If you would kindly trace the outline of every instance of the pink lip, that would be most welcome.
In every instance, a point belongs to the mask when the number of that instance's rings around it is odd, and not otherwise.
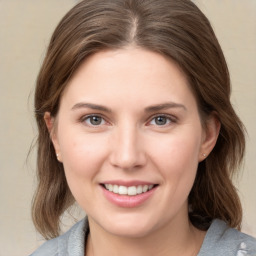
[[[107,199],[109,201],[117,206],[127,208],[131,208],[136,207],[141,205],[151,197],[156,190],[156,187],[144,193],[133,196],[115,194],[115,193],[109,191],[103,187],[101,186],[103,193]],[[110,183],[110,184],[114,184],[113,183]],[[118,183],[114,183],[115,184],[117,184]]]
[[[127,187],[131,186],[146,185],[154,185],[154,183],[142,181],[136,180],[129,181],[117,180],[107,180],[109,181],[105,181],[100,184],[110,184],[122,186],[127,186]]]

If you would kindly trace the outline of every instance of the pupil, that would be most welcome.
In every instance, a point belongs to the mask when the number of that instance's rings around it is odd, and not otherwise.
[[[156,124],[159,125],[165,125],[166,123],[166,118],[162,116],[160,116],[156,118]]]
[[[101,123],[101,117],[96,116],[92,116],[91,118],[90,116],[90,120],[91,124],[96,125],[100,125]]]

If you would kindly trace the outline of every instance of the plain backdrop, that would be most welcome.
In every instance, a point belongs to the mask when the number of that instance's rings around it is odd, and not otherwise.
[[[33,94],[36,77],[43,59],[50,36],[62,16],[79,1],[65,0],[0,0],[0,133],[0,256],[15,256],[28,255],[44,241],[36,232],[32,224],[30,213],[31,201],[36,182],[35,177],[35,151],[31,154],[28,162],[25,161],[31,144],[36,135],[36,130],[33,118]],[[236,182],[243,203],[244,213],[243,231],[256,236],[256,132],[256,0],[193,0],[200,7],[210,20],[224,51],[230,70],[233,87],[232,96],[232,103],[248,130],[246,157],[242,172]],[[74,221],[69,221],[66,228]],[[79,210],[76,215],[80,218]]]

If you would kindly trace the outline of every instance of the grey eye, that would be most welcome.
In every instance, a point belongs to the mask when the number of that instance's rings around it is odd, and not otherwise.
[[[102,117],[98,116],[94,115],[96,116],[90,116],[86,118],[85,122],[89,125],[93,126],[97,126],[101,125],[105,123],[104,119]]]
[[[161,126],[168,124],[171,122],[170,118],[169,118],[165,116],[160,116],[162,115],[154,117],[150,123],[150,124],[154,125]]]
[[[155,118],[155,123],[158,125],[165,125],[167,122],[167,118],[163,116],[159,116]]]

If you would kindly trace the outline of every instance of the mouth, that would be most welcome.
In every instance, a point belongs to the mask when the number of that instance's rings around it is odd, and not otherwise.
[[[112,193],[125,196],[134,196],[142,194],[147,192],[153,189],[159,185],[157,184],[140,185],[132,186],[126,186],[122,185],[112,184],[106,183],[108,184],[101,184],[102,187]]]
[[[120,180],[118,181],[107,181],[103,183],[100,183],[103,191],[103,194],[108,201],[115,205],[119,207],[126,208],[131,208],[143,206],[146,202],[150,201],[150,198],[153,198],[156,193],[159,184],[153,184],[153,183],[135,180],[131,181],[124,181]]]

